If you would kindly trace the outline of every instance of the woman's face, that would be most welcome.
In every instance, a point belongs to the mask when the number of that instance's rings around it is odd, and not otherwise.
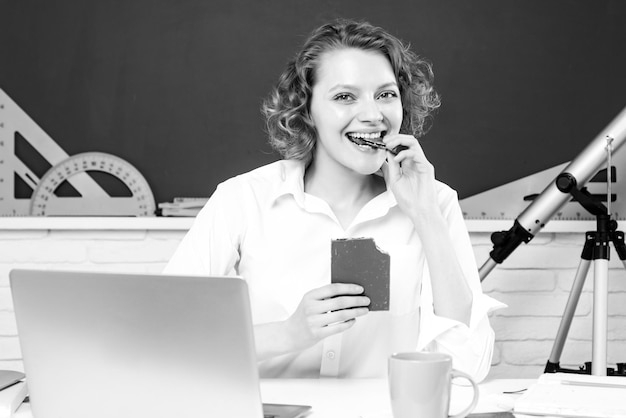
[[[377,52],[351,48],[328,51],[320,56],[313,87],[310,108],[310,114],[317,132],[317,141],[314,157],[316,164],[324,163],[342,167],[364,175],[372,174],[379,170],[386,158],[386,150],[358,144],[358,138],[381,142],[384,135],[398,133],[402,122],[402,106],[399,89],[391,65],[385,56]]]

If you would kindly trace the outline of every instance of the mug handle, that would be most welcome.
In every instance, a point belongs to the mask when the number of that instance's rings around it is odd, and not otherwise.
[[[463,378],[467,380],[471,383],[473,390],[473,397],[472,401],[469,406],[457,414],[453,416],[449,416],[449,418],[464,418],[474,409],[478,402],[479,394],[479,390],[477,385],[473,379],[467,374],[461,371],[453,369],[452,372],[452,379],[457,378]]]

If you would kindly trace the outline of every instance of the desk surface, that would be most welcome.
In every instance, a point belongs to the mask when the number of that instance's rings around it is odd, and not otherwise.
[[[270,403],[285,403],[306,404],[314,406],[310,418],[392,418],[386,379],[277,379],[275,380],[262,380],[261,386],[262,401]],[[511,411],[514,402],[519,395],[504,393],[505,392],[515,392],[528,388],[536,379],[497,379],[483,382],[479,385],[480,391],[479,403],[474,413],[482,412]],[[461,410],[471,402],[472,390],[470,386],[461,386],[454,384],[451,402],[451,414]]]
[[[261,383],[261,395],[264,403],[306,404],[314,407],[310,418],[392,418],[386,379],[263,379]],[[483,412],[508,411],[512,409],[513,403],[519,395],[511,394],[504,392],[515,392],[528,388],[536,379],[497,379],[480,383],[480,399],[474,413]],[[451,412],[459,411],[471,401],[471,387],[467,386],[453,385]],[[16,418],[32,418],[29,404],[23,404],[14,416]]]

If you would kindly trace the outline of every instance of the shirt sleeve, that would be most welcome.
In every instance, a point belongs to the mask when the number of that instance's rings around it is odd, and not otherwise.
[[[477,381],[482,381],[489,371],[492,359],[495,335],[489,323],[488,314],[494,310],[506,307],[506,305],[486,295],[482,291],[474,254],[469,236],[455,192],[448,188],[449,193],[444,194],[443,200],[440,204],[448,224],[450,234],[459,263],[473,295],[473,301],[469,326],[458,321],[435,315],[433,305],[432,286],[427,264],[425,265],[422,286],[420,315],[420,333],[418,341],[418,350],[444,352],[450,354],[453,358],[454,367],[469,374]]]
[[[245,223],[240,209],[241,205],[236,203],[237,190],[231,179],[230,183],[220,184],[207,203],[198,214],[190,229],[184,237],[163,271],[164,274],[195,275],[207,276],[216,275],[223,276],[234,275],[234,268],[239,259],[239,243],[243,233],[242,228]]]

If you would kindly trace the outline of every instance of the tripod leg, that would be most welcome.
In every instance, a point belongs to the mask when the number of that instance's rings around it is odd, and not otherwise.
[[[559,367],[559,363],[565,341],[567,337],[584,284],[589,268],[591,261],[583,257],[580,262],[564,312],[550,356],[544,372],[557,372]]]
[[[608,269],[609,259],[599,259],[594,261],[594,292],[593,315],[593,334],[592,357],[592,375],[607,376],[607,332],[608,310]]]

